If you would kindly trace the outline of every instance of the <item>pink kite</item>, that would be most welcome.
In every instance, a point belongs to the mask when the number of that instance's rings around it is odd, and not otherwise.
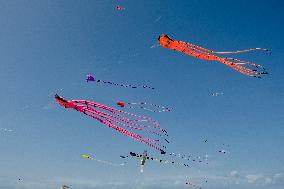
[[[74,109],[86,115],[91,117],[122,134],[133,139],[145,144],[158,150],[163,154],[165,154],[166,146],[162,145],[159,140],[143,136],[134,132],[134,131],[138,132],[139,131],[152,136],[159,137],[168,136],[166,130],[162,129],[158,123],[150,118],[143,116],[138,115],[123,111],[110,107],[93,102],[84,100],[72,100],[68,101],[56,94],[55,97],[56,102],[63,107],[68,108]]]

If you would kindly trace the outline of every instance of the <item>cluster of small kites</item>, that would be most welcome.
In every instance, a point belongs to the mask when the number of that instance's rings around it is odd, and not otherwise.
[[[156,150],[163,156],[177,157],[188,162],[186,163],[179,162],[153,156],[149,156],[146,150],[142,153],[131,152],[127,155],[120,155],[120,159],[124,160],[120,163],[116,163],[98,159],[96,157],[89,155],[82,155],[82,158],[91,160],[108,165],[119,166],[123,166],[127,165],[126,159],[133,158],[138,159],[140,163],[140,171],[144,173],[144,166],[147,161],[153,161],[159,163],[186,167],[190,167],[188,161],[208,164],[207,160],[208,154],[204,157],[192,155],[188,155],[172,152],[167,152],[167,144],[170,143],[168,132],[156,121],[151,118],[145,116],[132,113],[125,110],[136,109],[141,109],[152,112],[170,112],[174,110],[167,106],[144,102],[128,102],[118,101],[116,102],[117,108],[104,105],[95,102],[84,100],[67,100],[57,94],[55,96],[55,101],[64,108],[73,109],[90,117],[96,120],[127,137],[131,138],[148,146]],[[252,77],[260,78],[268,73],[265,68],[258,64],[233,58],[221,57],[218,55],[223,55],[243,53],[255,51],[262,51],[267,52],[267,49],[259,48],[252,48],[245,50],[239,50],[231,52],[218,52],[211,50],[189,43],[172,39],[168,36],[163,34],[158,37],[159,46],[176,51],[180,52],[198,59],[202,59],[206,61],[217,61],[233,69],[241,74]],[[138,88],[152,90],[156,89],[154,87],[146,85],[139,85],[127,83],[119,83],[111,81],[106,81],[95,77],[94,75],[88,74],[85,79],[87,83],[106,84],[115,87],[122,87],[135,89]],[[225,94],[219,91],[210,93],[209,96],[220,96]],[[202,189],[188,180],[185,185]],[[118,11],[125,11],[124,7],[118,5],[114,8]],[[222,149],[216,151],[225,155],[229,151],[223,149]],[[62,189],[69,188],[68,186],[62,186]],[[208,143],[207,138],[203,143]],[[224,146],[229,147],[229,145],[222,144]]]

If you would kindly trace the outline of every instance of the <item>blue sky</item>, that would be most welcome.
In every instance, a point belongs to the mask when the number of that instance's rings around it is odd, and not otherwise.
[[[14,132],[0,132],[0,188],[34,189],[60,188],[64,183],[78,189],[115,188],[148,188],[152,189],[169,188],[186,188],[185,181],[189,178],[204,188],[243,188],[281,189],[284,184],[284,129],[283,104],[284,106],[283,35],[284,3],[280,1],[211,1],[74,1],[0,1],[0,68],[1,102],[0,128],[10,128]],[[140,110],[133,110],[133,112],[151,117],[159,122],[169,133],[171,141],[170,150],[187,154],[209,155],[210,165],[192,164],[190,168],[168,166],[150,162],[146,166],[143,175],[139,170],[138,162],[132,158],[125,167],[113,167],[82,159],[80,154],[92,154],[101,159],[117,162],[121,162],[120,155],[133,151],[141,152],[145,149],[152,155],[158,154],[155,150],[119,134],[96,121],[71,110],[62,109],[52,100],[55,91],[67,99],[84,99],[115,107],[116,100],[153,102],[173,107],[173,113],[151,113]],[[166,34],[175,39],[196,44],[209,49],[220,51],[229,51],[254,47],[270,48],[271,55],[258,52],[236,55],[232,57],[255,62],[267,68],[270,74],[261,79],[246,77],[219,63],[200,60],[160,47],[152,48],[160,34]],[[117,82],[140,83],[155,87],[156,90],[131,89],[86,83],[83,77],[91,72],[97,78]],[[223,143],[230,144],[230,154],[220,155],[217,151]],[[216,97],[208,96],[211,91],[223,91],[224,95]],[[115,11],[117,5],[125,6],[125,11]],[[204,138],[209,140],[208,144],[203,143]],[[204,177],[208,178],[208,183],[204,183]]]

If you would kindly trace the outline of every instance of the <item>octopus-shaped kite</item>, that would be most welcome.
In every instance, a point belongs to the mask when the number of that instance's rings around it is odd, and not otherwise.
[[[143,116],[138,115],[127,112],[93,102],[84,100],[72,100],[68,101],[56,94],[55,97],[56,102],[62,107],[74,109],[86,115],[91,117],[122,134],[133,139],[145,144],[158,150],[163,154],[165,154],[166,146],[162,145],[159,139],[155,138],[155,139],[148,138],[151,136],[160,137],[164,137],[168,136],[167,131],[161,128],[159,124],[155,121],[150,118]],[[132,132],[130,129],[142,132],[145,134],[151,135],[149,137],[145,137],[139,134]],[[128,128],[128,130],[124,128]]]
[[[169,37],[166,35],[161,35],[158,39],[161,46],[167,48],[174,50],[176,50],[199,59],[207,60],[218,61],[228,66],[242,74],[249,76],[260,78],[261,78],[261,75],[268,74],[262,66],[257,64],[232,58],[226,58],[217,56],[216,54],[234,54],[247,52],[254,51],[268,51],[267,49],[259,48],[253,48],[245,50],[240,50],[233,52],[217,52],[203,48],[193,44],[188,43],[181,41],[174,40]]]

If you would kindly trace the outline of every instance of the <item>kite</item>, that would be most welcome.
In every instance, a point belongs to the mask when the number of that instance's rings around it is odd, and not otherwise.
[[[147,145],[158,150],[163,154],[165,154],[166,146],[161,143],[159,139],[152,139],[148,137],[145,137],[141,135],[131,131],[130,129],[134,130],[138,132],[139,131],[152,136],[159,137],[167,137],[168,135],[166,130],[162,129],[158,123],[152,119],[147,117],[138,115],[103,105],[94,102],[83,100],[72,100],[68,101],[56,94],[55,97],[55,101],[62,107],[74,109],[86,115],[91,117],[96,120],[124,135]],[[125,129],[128,128],[129,130]]]
[[[224,150],[220,150],[217,152],[225,154],[228,153],[227,151],[223,149]]]
[[[262,66],[251,62],[240,60],[233,58],[225,58],[217,56],[217,54],[235,54],[248,52],[255,51],[268,51],[267,49],[259,48],[253,48],[245,50],[240,50],[232,52],[217,52],[203,48],[193,44],[188,43],[181,41],[174,40],[169,37],[166,35],[161,35],[158,39],[161,46],[165,48],[168,48],[174,50],[179,51],[183,53],[200,59],[214,61],[218,61],[226,65],[242,74],[249,76],[260,78],[263,74],[268,74]]]
[[[144,151],[141,157],[140,164],[140,171],[142,174],[144,170],[144,166],[147,158],[147,151]]]
[[[222,150],[218,150],[219,153],[227,154],[231,153],[227,150],[223,149]],[[228,144],[222,144],[223,147],[230,147],[230,145]]]
[[[155,104],[143,102],[127,102],[127,103],[119,101],[118,103],[117,101],[117,105],[123,108],[123,107],[127,106],[129,108],[137,108],[135,107],[139,106],[137,107],[148,111],[155,112],[170,112],[171,110],[170,108],[163,106]],[[136,105],[138,106],[135,106]]]
[[[217,96],[224,95],[224,93],[222,92],[213,92],[209,94],[211,95],[209,96]]]
[[[116,10],[120,11],[125,10],[125,8],[119,5],[117,5],[116,8]]]
[[[114,163],[107,161],[97,159],[94,157],[88,156],[90,155],[82,155],[82,158],[87,159],[93,160],[98,162],[101,163],[110,165],[115,166],[123,166],[126,164],[124,163],[119,164],[115,163]]]
[[[101,81],[101,83],[113,85],[118,86],[130,88],[137,88],[141,87],[142,88],[155,89],[155,88],[144,85],[140,85],[124,84],[118,84],[113,82],[100,80],[98,78],[97,80],[90,74],[89,73],[86,77],[86,81],[88,82],[90,81],[100,83]]]
[[[60,189],[66,189],[71,188],[69,186],[65,185],[64,185],[60,187],[62,188]]]
[[[5,132],[13,132],[13,130],[12,129],[4,128],[0,128],[0,131]]]
[[[135,157],[139,159],[140,159],[140,170],[142,174],[144,170],[145,161],[146,162],[148,160],[156,161],[157,162],[167,164],[178,165],[188,167],[190,166],[187,164],[182,163],[178,162],[176,162],[168,160],[162,160],[155,157],[149,157],[147,153],[147,151],[145,151],[141,154],[135,153],[136,152],[131,152],[129,153],[131,157]],[[121,156],[119,157],[126,158],[130,156],[128,156]]]

